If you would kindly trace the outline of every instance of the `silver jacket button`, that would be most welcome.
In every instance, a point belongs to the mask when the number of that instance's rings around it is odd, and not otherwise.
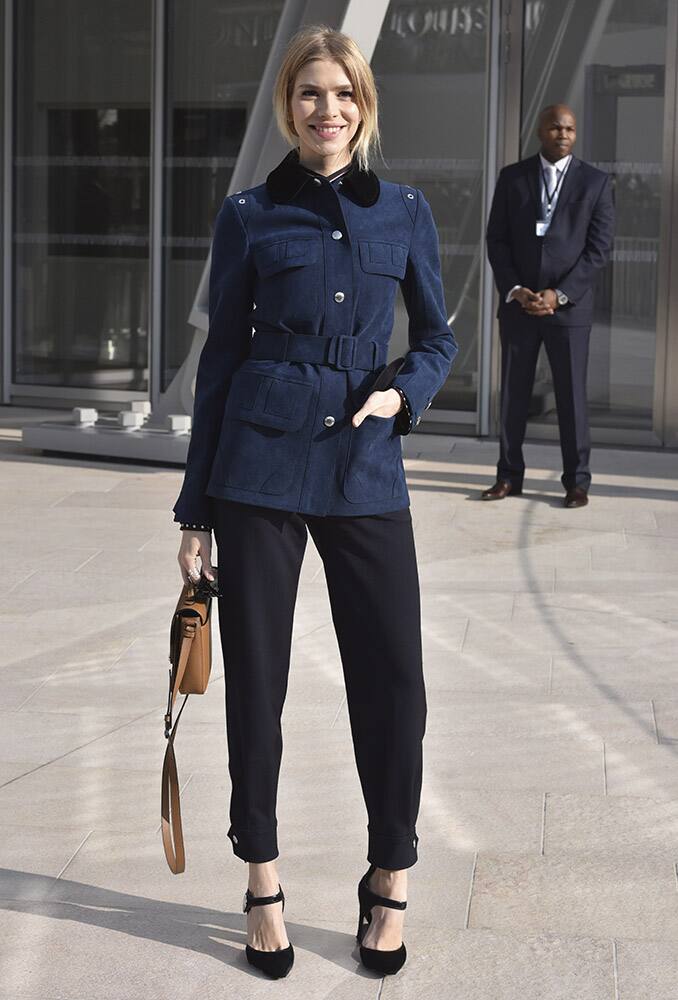
[[[336,230],[331,233],[333,240],[337,240],[341,239],[343,235],[341,231],[337,230]]]
[[[333,416],[329,415],[325,417],[323,422],[326,427],[330,427],[334,426],[335,422],[335,418]]]
[[[345,296],[343,292],[341,291],[337,291],[334,295],[334,300],[339,303],[344,301]]]
[[[315,184],[319,186],[320,184],[321,186],[322,182],[320,178],[314,177],[313,180]]]

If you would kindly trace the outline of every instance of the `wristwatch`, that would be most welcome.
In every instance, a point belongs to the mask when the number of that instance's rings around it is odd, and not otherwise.
[[[569,301],[568,297],[565,293],[558,289],[555,289],[555,292],[557,299],[559,305],[562,306],[566,305]]]

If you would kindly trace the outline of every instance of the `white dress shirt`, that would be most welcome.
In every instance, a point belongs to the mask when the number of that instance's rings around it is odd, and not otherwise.
[[[544,234],[548,230],[564,183],[564,176],[571,162],[572,154],[567,155],[554,163],[551,163],[539,152],[540,168],[540,200],[542,208],[541,219]],[[522,286],[516,285],[507,293],[506,302],[510,302],[513,297],[513,293]],[[549,203],[544,182],[545,177],[551,198]],[[550,212],[547,210],[550,203]]]

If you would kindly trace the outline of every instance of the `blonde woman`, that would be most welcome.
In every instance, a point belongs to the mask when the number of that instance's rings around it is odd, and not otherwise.
[[[248,961],[274,979],[288,974],[295,956],[282,920],[285,900],[275,867],[278,853],[276,799],[282,746],[281,717],[287,685],[293,616],[302,559],[309,531],[322,558],[343,666],[355,757],[368,815],[368,870],[359,881],[358,939],[362,964],[382,974],[398,972],[407,957],[402,937],[408,869],[415,864],[426,708],[421,649],[419,585],[408,494],[402,462],[401,436],[410,432],[445,380],[458,347],[448,325],[441,280],[437,234],[429,204],[418,188],[380,181],[369,164],[379,145],[376,85],[369,65],[351,37],[321,25],[303,28],[289,43],[275,83],[274,108],[279,128],[292,149],[260,185],[226,197],[217,216],[212,247],[209,299],[210,324],[196,379],[193,429],[182,490],[173,509],[183,531],[178,559],[183,581],[212,576],[211,533],[214,529],[219,556],[219,621],[226,676],[226,716],[231,790],[229,837],[236,856],[250,863],[246,897]],[[385,365],[398,285],[409,313],[409,350],[404,359]]]

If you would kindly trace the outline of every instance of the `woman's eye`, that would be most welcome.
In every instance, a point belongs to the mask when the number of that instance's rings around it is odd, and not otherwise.
[[[316,95],[317,91],[310,89],[306,89],[302,92],[302,96],[312,95]],[[340,93],[350,98],[354,97],[352,91],[341,91]]]

